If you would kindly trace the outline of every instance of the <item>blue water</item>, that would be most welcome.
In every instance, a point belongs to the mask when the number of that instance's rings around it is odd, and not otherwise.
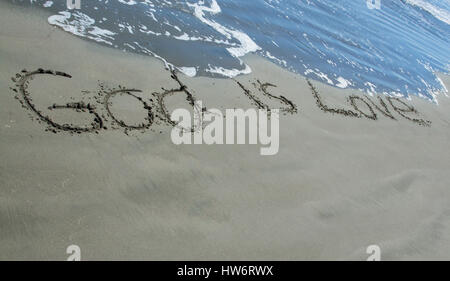
[[[67,31],[111,47],[154,56],[192,76],[230,77],[251,72],[251,65],[246,65],[241,58],[247,53],[256,53],[296,73],[342,88],[348,87],[370,92],[422,96],[434,101],[437,94],[446,90],[435,72],[450,72],[450,0],[381,0],[380,9],[369,9],[365,0],[199,0],[181,1],[155,0],[81,0],[81,10],[67,10],[66,1],[14,1],[15,2],[44,8],[55,14],[48,19],[50,24],[58,25]]]

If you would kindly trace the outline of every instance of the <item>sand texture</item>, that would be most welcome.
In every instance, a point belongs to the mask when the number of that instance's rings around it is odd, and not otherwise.
[[[364,95],[358,91],[337,89],[296,75],[258,57],[249,56],[244,59],[253,69],[252,74],[233,79],[189,78],[179,73],[174,76],[157,59],[122,52],[76,38],[47,24],[46,17],[0,2],[0,260],[66,260],[66,247],[72,244],[81,246],[83,260],[198,260],[366,260],[366,247],[377,243],[385,260],[450,259],[450,100],[442,96],[438,106],[417,98],[409,100]],[[258,145],[174,145],[170,138],[172,125],[165,114],[179,107],[191,109],[193,100],[201,100],[206,108],[281,108],[279,153],[274,156],[260,156]],[[441,76],[450,90],[449,76]]]

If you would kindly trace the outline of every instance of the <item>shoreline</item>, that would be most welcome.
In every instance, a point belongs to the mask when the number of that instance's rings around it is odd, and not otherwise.
[[[150,59],[152,64],[156,61],[161,62],[166,70],[171,70],[168,68],[172,67],[187,77],[192,78],[199,77],[217,79],[233,79],[240,76],[245,76],[249,74],[240,74],[234,77],[219,77],[190,75],[182,69],[187,67],[178,67],[169,62],[164,58],[155,53],[153,55],[140,53],[131,51],[129,52],[115,48],[107,44],[103,44],[100,42],[95,42],[83,36],[78,36],[66,31],[60,26],[50,24],[48,21],[48,17],[55,14],[43,9],[39,9],[40,12],[33,16],[37,19],[37,16],[45,18],[45,22],[49,25],[51,29],[57,29],[74,37],[101,47],[105,47],[111,50],[114,50],[118,52],[117,54],[126,53],[129,55],[136,56],[146,59]],[[336,89],[341,89],[355,91],[363,95],[376,96],[390,96],[402,98],[409,100],[412,98],[419,98],[427,100],[427,98],[419,93],[414,94],[410,94],[406,97],[401,93],[397,93],[393,91],[389,93],[377,93],[373,92],[369,93],[359,89],[347,87],[343,88],[337,85],[331,84],[332,87]],[[322,81],[309,78],[300,73],[293,72],[275,63],[264,57],[254,53],[249,53],[241,58],[244,63],[256,60],[262,60],[267,61],[268,65],[272,65],[304,78],[327,85],[330,85]],[[440,84],[444,87],[440,91],[432,94],[434,96],[435,94],[437,98],[448,97],[449,92],[442,80],[442,76],[450,76],[450,72],[444,73],[437,72],[435,74],[438,79],[440,79]],[[14,7],[18,9],[26,10],[31,9],[36,10],[36,8],[22,6],[11,3],[2,3],[2,5],[10,6],[9,8]],[[249,63],[246,65],[252,66]]]
[[[73,244],[80,246],[83,260],[334,260],[366,260],[366,246],[380,244],[383,260],[450,259],[449,184],[450,153],[447,147],[450,136],[450,99],[443,97],[438,106],[418,97],[403,101],[406,106],[381,96],[394,120],[380,111],[357,90],[338,89],[319,82],[311,81],[320,98],[320,103],[305,78],[255,56],[244,57],[253,70],[251,74],[230,79],[179,76],[175,80],[159,60],[104,47],[79,38],[37,20],[38,15],[28,15],[22,10],[11,10],[1,2],[0,22],[8,34],[0,33],[0,86],[0,135],[0,154],[0,260],[66,260],[66,247]],[[296,107],[297,112],[286,112],[280,119],[280,149],[277,155],[267,158],[259,156],[259,146],[245,145],[174,145],[170,139],[171,126],[164,122],[153,122],[150,129],[126,131],[118,124],[114,125],[103,107],[106,94],[123,88],[140,90],[132,94],[146,100],[178,88],[180,94],[164,95],[164,105],[167,113],[176,108],[192,109],[185,89],[208,108],[256,108],[259,102],[271,108],[291,108],[279,98],[284,97]],[[13,76],[25,68],[28,72],[40,69],[65,72],[73,78],[50,74],[36,75],[28,84],[32,105],[56,123],[84,127],[94,121],[87,106],[91,102],[108,128],[97,133],[76,133],[44,131],[49,125],[15,99]],[[115,96],[111,107],[118,119],[131,124],[143,122],[147,116],[147,109],[135,98]],[[357,112],[348,99],[356,94],[364,101],[354,99],[358,109],[372,117],[368,104],[377,115],[376,119],[343,115],[338,112]],[[53,105],[80,105],[79,111],[63,109],[48,110]],[[387,113],[378,97],[366,97]],[[433,122],[429,126],[423,126],[407,118]],[[440,75],[449,89],[450,76]]]

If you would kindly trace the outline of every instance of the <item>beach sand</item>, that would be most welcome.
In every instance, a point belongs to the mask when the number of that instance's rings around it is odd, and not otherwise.
[[[418,98],[404,101],[415,106],[419,114],[404,114],[432,121],[431,126],[422,126],[401,116],[391,108],[395,121],[378,112],[378,120],[345,116],[321,111],[306,79],[255,56],[246,56],[245,61],[252,67],[253,73],[235,79],[273,108],[281,106],[276,100],[268,100],[251,85],[258,79],[278,86],[270,92],[286,97],[297,105],[298,113],[282,115],[280,119],[280,150],[276,156],[260,156],[260,145],[174,145],[170,138],[171,127],[161,122],[142,132],[125,133],[120,129],[86,133],[52,132],[14,97],[12,76],[24,69],[31,71],[39,68],[62,71],[72,75],[71,79],[45,75],[37,76],[28,86],[35,106],[60,123],[70,122],[82,125],[92,122],[89,114],[68,110],[47,110],[50,105],[90,100],[99,91],[99,84],[112,89],[120,86],[142,90],[141,96],[151,98],[151,93],[180,87],[161,62],[153,58],[123,52],[82,40],[49,25],[45,16],[29,9],[0,2],[0,198],[0,260],[67,260],[66,248],[73,244],[80,246],[82,260],[365,260],[367,246],[380,245],[382,260],[450,259],[450,99],[441,96],[438,106]],[[191,78],[178,74],[179,78],[206,108],[255,108],[234,79]],[[351,94],[363,95],[357,91],[339,89],[312,81],[323,101],[330,108],[353,109],[346,100]],[[142,120],[146,113],[134,99],[117,97],[115,103],[123,119]],[[189,107],[184,94],[168,97],[165,102],[169,111],[179,107]],[[442,79],[450,90],[450,77],[442,75]]]

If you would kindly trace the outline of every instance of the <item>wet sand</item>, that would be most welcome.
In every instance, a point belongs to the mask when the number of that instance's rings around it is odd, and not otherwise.
[[[382,98],[388,110],[383,114],[370,101],[384,109],[377,97],[366,97],[357,91],[337,89],[289,72],[255,56],[245,58],[253,70],[253,74],[232,79],[190,78],[178,73],[175,80],[159,60],[103,47],[74,37],[47,24],[46,18],[28,10],[0,2],[0,203],[0,260],[66,260],[66,247],[72,244],[80,245],[83,260],[248,260],[366,260],[366,247],[375,243],[381,247],[381,258],[387,260],[450,259],[450,149],[450,99],[441,96],[438,106],[417,98],[400,101]],[[151,107],[158,103],[158,96],[165,93],[164,105],[168,113],[178,107],[192,108],[186,91],[209,108],[256,108],[259,102],[271,108],[286,108],[280,119],[280,150],[276,156],[259,156],[260,145],[174,145],[170,139],[171,125],[163,119],[164,113],[157,110],[150,116],[143,100]],[[25,89],[34,108],[42,113],[41,118],[21,96],[19,80],[34,71],[38,73]],[[124,89],[132,94],[111,97],[111,108],[118,120],[108,117],[104,106],[107,95]],[[39,73],[39,69],[68,73],[72,78],[52,74]],[[100,126],[93,115],[94,110],[105,123]],[[69,128],[88,128],[91,124],[95,130],[65,130]],[[450,90],[450,77],[442,76],[444,82]],[[62,126],[58,130],[42,116]],[[122,124],[135,124],[137,128],[128,128]],[[351,96],[365,97],[362,101]]]

